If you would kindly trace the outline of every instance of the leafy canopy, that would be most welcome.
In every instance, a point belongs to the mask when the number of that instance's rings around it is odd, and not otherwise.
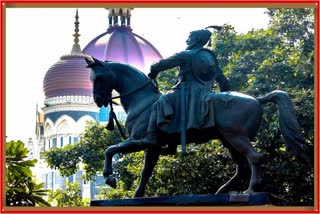
[[[44,189],[44,183],[36,183],[34,179],[32,174],[31,167],[34,167],[37,160],[35,159],[31,160],[27,160],[28,156],[29,150],[25,148],[23,141],[11,141],[6,143],[6,177],[5,175],[6,183],[6,205],[9,206],[49,206],[51,205],[42,198],[47,195],[47,190]]]
[[[228,77],[232,90],[256,96],[263,95],[277,89],[287,91],[291,96],[306,144],[304,146],[312,160],[314,151],[314,8],[273,8],[266,11],[270,18],[270,23],[268,29],[252,30],[245,34],[238,34],[231,25],[225,25],[221,31],[214,33],[212,40],[212,47],[218,58],[219,64],[224,73]],[[150,180],[146,194],[152,196],[186,194],[212,194],[231,177],[235,170],[235,166],[228,153],[222,146],[218,140],[202,145],[188,145],[188,156],[183,156],[179,153],[175,156],[167,156],[161,157]],[[313,164],[305,165],[297,162],[291,155],[287,153],[279,129],[277,110],[274,105],[266,105],[262,107],[264,113],[260,129],[256,138],[254,146],[260,153],[264,154],[263,170],[264,172],[261,191],[269,192],[289,200],[292,205],[312,206],[314,202],[314,171]],[[78,169],[80,161],[83,161],[89,179],[97,172],[102,170],[103,164],[103,152],[109,146],[122,141],[118,132],[109,132],[97,123],[90,123],[85,131],[83,141],[78,144],[61,149],[55,149],[47,153],[46,158],[50,166],[60,170],[65,175],[71,175]],[[114,165],[114,169],[119,181],[117,189],[107,191],[103,187],[100,193],[100,198],[119,198],[132,197],[139,180],[139,175],[143,165],[143,152],[122,155]],[[161,91],[167,91],[174,84],[178,70],[172,69],[160,73],[158,80]]]

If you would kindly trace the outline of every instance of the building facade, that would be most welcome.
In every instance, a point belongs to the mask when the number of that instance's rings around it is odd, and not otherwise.
[[[87,121],[95,121],[106,122],[108,119],[108,108],[103,108],[99,109],[94,103],[92,95],[92,84],[90,81],[90,69],[86,67],[85,55],[89,55],[101,60],[110,60],[129,64],[136,67],[141,70],[147,72],[148,68],[153,63],[162,58],[160,54],[147,40],[132,32],[131,23],[131,9],[127,8],[113,8],[109,10],[109,27],[105,32],[96,37],[81,51],[79,43],[79,18],[77,10],[75,24],[74,43],[70,53],[59,58],[61,59],[51,66],[46,73],[43,82],[43,89],[45,96],[44,106],[41,111],[37,111],[36,120],[36,147],[35,156],[38,158],[37,171],[42,173],[37,174],[37,177],[45,183],[47,189],[55,190],[59,188],[65,189],[66,181],[73,182],[78,182],[82,191],[83,198],[89,198],[94,199],[99,187],[103,184],[104,180],[101,174],[96,176],[96,182],[87,182],[82,179],[83,171],[78,171],[75,175],[68,177],[61,176],[58,171],[48,168],[41,154],[53,148],[61,148],[67,145],[78,143],[85,128]],[[121,107],[115,107],[115,111],[119,119],[125,121],[126,115]]]

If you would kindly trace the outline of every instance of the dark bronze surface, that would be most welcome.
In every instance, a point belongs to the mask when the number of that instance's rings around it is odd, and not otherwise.
[[[159,158],[160,154],[174,154],[183,137],[187,143],[205,143],[212,139],[220,139],[221,143],[228,149],[237,166],[236,174],[225,184],[218,189],[216,193],[225,193],[242,190],[246,193],[253,193],[258,190],[262,175],[260,167],[262,155],[257,152],[251,144],[258,131],[262,115],[262,104],[272,102],[278,106],[280,130],[290,151],[300,160],[308,159],[301,144],[304,142],[291,100],[286,92],[278,90],[258,98],[236,92],[229,91],[229,84],[219,67],[212,54],[202,49],[210,37],[207,30],[200,30],[191,33],[187,41],[188,49],[168,58],[161,60],[152,66],[149,77],[155,78],[160,71],[179,66],[179,82],[185,83],[186,91],[182,92],[179,85],[168,93],[162,95],[150,84],[136,91],[150,80],[140,71],[127,64],[100,61],[93,58],[86,58],[88,66],[92,69],[91,76],[94,100],[98,107],[107,106],[111,98],[111,90],[116,90],[120,95],[121,103],[127,114],[126,128],[130,137],[123,142],[108,148],[105,152],[105,163],[103,174],[106,178],[106,183],[115,188],[115,179],[110,179],[113,173],[112,166],[112,157],[118,153],[130,153],[145,150],[145,155],[144,167],[142,171],[139,185],[135,193],[134,197],[143,197],[147,183]],[[202,74],[195,78],[196,67],[192,67],[192,61],[200,49],[205,52],[198,55],[207,57],[210,66],[204,65]],[[215,80],[219,84],[220,90],[225,92],[215,93],[211,92],[204,83],[207,74],[208,82]],[[181,95],[185,98],[186,112],[181,117]],[[183,126],[181,126],[181,118],[185,120]],[[181,136],[181,132],[185,129],[186,133]],[[213,71],[206,71],[211,67]],[[209,62],[214,62],[211,66]]]

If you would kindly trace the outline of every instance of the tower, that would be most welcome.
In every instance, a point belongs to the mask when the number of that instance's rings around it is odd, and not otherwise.
[[[74,43],[69,54],[61,56],[59,61],[52,65],[45,74],[43,81],[43,89],[45,96],[44,107],[42,108],[43,114],[37,113],[37,131],[38,144],[40,152],[40,164],[44,164],[41,154],[42,151],[46,151],[52,148],[61,148],[69,144],[75,144],[79,142],[81,138],[81,134],[84,130],[87,121],[94,120],[98,120],[99,114],[99,110],[94,103],[92,95],[92,84],[90,80],[90,69],[86,68],[87,64],[85,60],[85,56],[82,52],[79,43],[79,18],[77,9],[75,18]],[[83,182],[80,178],[83,173],[82,171],[77,172],[76,174],[68,178],[60,176],[58,171],[47,168],[43,166],[38,166],[42,169],[42,178],[46,185],[46,188],[55,190],[58,188],[65,188],[65,180],[79,182],[81,190],[88,184]],[[85,193],[89,197],[89,193]]]

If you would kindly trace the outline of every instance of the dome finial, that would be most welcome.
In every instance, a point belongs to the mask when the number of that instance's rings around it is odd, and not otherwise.
[[[78,45],[79,39],[80,34],[78,34],[79,32],[79,24],[78,17],[79,19],[78,13],[78,9],[76,10],[76,14],[75,18],[76,20],[74,24],[75,24],[75,34],[73,36],[75,37],[74,41],[76,45],[77,43]]]
[[[125,27],[131,30],[131,25],[130,21],[131,15],[131,10],[133,10],[133,8],[106,8],[109,12],[109,30],[112,30],[114,26],[115,27],[116,27],[120,26]],[[119,22],[119,17],[120,19],[120,25]]]
[[[78,10],[78,9],[76,10],[75,23],[74,21],[75,27],[75,33],[73,34],[74,38],[74,44],[72,49],[71,54],[82,54],[82,52],[79,43],[78,45],[79,41],[79,36],[80,38],[79,29],[79,24],[80,24],[78,20],[79,19]]]

